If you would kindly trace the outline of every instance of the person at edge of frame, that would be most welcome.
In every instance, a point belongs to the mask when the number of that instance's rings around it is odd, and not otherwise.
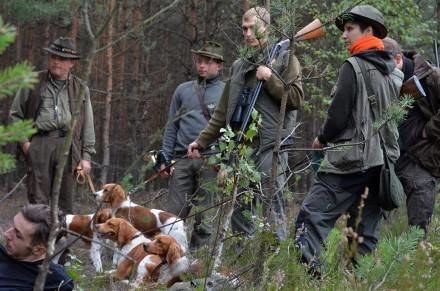
[[[391,51],[397,66],[404,74],[404,83],[413,76],[417,77],[426,95],[425,98],[421,95],[417,96],[405,119],[399,126],[399,142],[401,155],[396,165],[396,172],[403,185],[407,198],[406,203],[409,226],[417,226],[424,230],[426,238],[430,221],[434,211],[437,180],[440,176],[440,69],[431,65],[419,54],[415,52],[403,52],[396,40],[386,37],[384,41],[385,49]]]

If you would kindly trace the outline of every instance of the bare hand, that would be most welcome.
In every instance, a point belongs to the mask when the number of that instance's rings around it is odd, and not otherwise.
[[[187,152],[188,158],[194,159],[199,158],[201,158],[200,149],[200,145],[195,142],[191,142],[193,143],[189,144]]]
[[[81,170],[83,174],[89,174],[91,170],[91,161],[87,160],[81,160],[77,168]]]
[[[320,149],[324,148],[324,145],[319,141],[317,137],[316,137],[314,141],[313,140],[312,148],[315,149]]]
[[[262,80],[266,81],[271,77],[272,73],[271,69],[263,65],[260,65],[257,69],[256,73],[256,77],[258,80]]]
[[[29,149],[31,142],[27,141],[24,143],[23,143],[21,147],[22,147],[23,154],[24,153],[27,157]]]
[[[164,179],[169,177],[170,176],[172,171],[172,167],[168,168],[170,169],[165,170],[166,168],[165,164],[161,164],[159,172],[159,176]]]

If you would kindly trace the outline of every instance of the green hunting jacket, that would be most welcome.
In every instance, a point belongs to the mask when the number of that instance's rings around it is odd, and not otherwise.
[[[384,114],[391,102],[398,100],[403,78],[403,73],[395,67],[394,63],[389,67],[383,66],[384,72],[380,71],[376,65],[358,56],[356,57],[351,57],[346,60],[351,65],[356,78],[356,92],[355,101],[346,127],[333,139],[329,141],[329,146],[340,146],[341,147],[326,151],[324,159],[318,171],[327,173],[344,174],[359,172],[384,164],[384,155],[381,144],[380,138],[374,127],[374,122],[384,120]],[[393,122],[388,122],[380,128],[380,133],[384,141],[384,147],[388,157],[392,162],[396,162],[399,157],[399,150],[397,125]],[[361,69],[361,64],[364,64],[369,77],[374,95],[370,97],[380,116],[373,116],[366,85]],[[372,61],[379,58],[380,54],[375,55],[374,52],[368,59]],[[339,79],[336,87],[343,80]],[[351,146],[342,146],[344,144],[351,144]],[[391,62],[391,56],[386,61]],[[365,52],[366,56],[370,52]]]
[[[262,122],[258,132],[259,136],[259,147],[260,151],[267,149],[273,146],[276,138],[281,102],[283,95],[287,93],[287,103],[283,136],[287,136],[292,131],[295,120],[294,110],[298,109],[301,105],[304,95],[301,82],[301,67],[295,56],[289,67],[289,51],[283,51],[278,57],[271,66],[278,74],[272,73],[271,77],[265,82],[255,105],[255,109],[261,114]],[[231,71],[231,78],[227,81],[221,98],[208,124],[205,128],[199,135],[196,141],[202,148],[206,148],[210,144],[219,137],[221,128],[223,128],[231,122],[231,118],[239,100],[241,94],[245,88],[253,89],[256,85],[257,81],[256,76],[256,70],[259,64],[264,64],[265,60],[261,53],[249,59],[238,59],[232,64]],[[283,78],[288,85],[287,86],[276,76],[277,74]]]
[[[33,120],[37,133],[42,131],[63,130],[68,130],[73,115],[77,118],[76,126],[73,130],[72,145],[72,167],[76,167],[80,160],[90,160],[92,155],[95,154],[95,136],[93,114],[90,98],[89,89],[82,80],[70,73],[65,87],[58,91],[55,84],[46,70],[39,73],[39,82],[34,89],[19,90],[13,101],[10,112],[10,118],[12,122],[28,119]],[[57,120],[55,120],[54,111],[54,103],[55,97],[63,99],[59,101],[59,114]],[[41,112],[46,112],[42,115],[41,116]]]

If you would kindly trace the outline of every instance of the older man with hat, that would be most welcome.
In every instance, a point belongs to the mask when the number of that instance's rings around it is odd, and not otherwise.
[[[61,184],[59,205],[61,209],[68,213],[73,213],[74,169],[80,169],[85,173],[89,173],[91,169],[91,157],[95,152],[94,146],[95,138],[92,107],[91,105],[89,89],[83,81],[71,73],[76,60],[81,59],[72,39],[61,37],[52,42],[49,47],[44,49],[48,54],[47,70],[39,72],[39,82],[33,90],[22,90],[18,92],[13,101],[10,112],[10,116],[13,122],[28,119],[33,120],[37,132],[30,138],[20,142],[20,148],[25,157],[28,167],[28,178],[27,183],[29,203],[38,203],[49,204],[52,191],[57,164],[62,156],[62,152],[66,135],[72,124],[72,119],[76,117],[77,121],[73,130],[73,137],[68,160],[64,170]]]
[[[373,125],[375,120],[380,120],[392,100],[398,100],[403,74],[396,66],[390,52],[384,50],[383,39],[387,33],[382,13],[370,5],[359,5],[340,15],[336,20],[336,25],[342,32],[342,37],[351,55],[342,65],[337,82],[332,95],[333,99],[328,111],[328,115],[312,146],[316,149],[322,149],[325,145],[352,144],[352,146],[326,152],[315,181],[302,204],[296,225],[296,238],[304,261],[316,267],[322,245],[338,218],[344,214],[349,214],[348,224],[358,235],[351,237],[351,242],[355,242],[355,250],[362,254],[372,251],[378,242],[379,228],[382,211],[377,198],[381,167],[384,163],[384,154],[393,163],[399,158],[398,134],[396,126],[393,122],[386,123],[376,135]],[[363,195],[367,187],[369,190],[368,195]]]
[[[176,89],[172,98],[166,127],[163,139],[162,149],[159,153],[157,169],[162,177],[169,177],[169,197],[167,201],[167,210],[178,215],[182,218],[186,218],[194,204],[196,213],[194,227],[191,238],[190,248],[195,249],[208,244],[211,236],[212,228],[212,220],[208,212],[197,213],[213,205],[216,199],[213,193],[207,190],[209,183],[215,181],[216,173],[208,166],[204,165],[202,160],[194,160],[186,158],[186,149],[189,143],[193,141],[207,124],[223,92],[224,84],[219,77],[219,72],[223,66],[222,46],[215,42],[209,41],[199,50],[192,50],[193,58],[198,74],[197,79],[180,84]],[[173,158],[176,162],[173,167],[169,167]]]

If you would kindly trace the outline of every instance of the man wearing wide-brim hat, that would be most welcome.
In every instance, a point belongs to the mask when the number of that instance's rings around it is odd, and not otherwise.
[[[224,62],[222,45],[208,40],[201,49],[191,50],[195,66],[197,70],[197,79],[180,84],[176,89],[172,98],[161,150],[158,155],[157,169],[163,178],[169,177],[169,195],[165,209],[183,218],[187,217],[193,205],[196,213],[206,209],[214,205],[216,198],[213,193],[205,189],[207,184],[216,178],[216,174],[210,167],[204,166],[202,161],[188,159],[185,154],[187,145],[197,137],[199,133],[207,124],[223,92],[224,84],[219,78],[219,74]],[[196,249],[209,243],[212,231],[212,211],[206,211],[196,215],[194,229],[191,236],[190,249]],[[172,168],[167,168],[173,159],[177,161]]]
[[[48,53],[48,59],[47,70],[39,72],[39,82],[34,89],[19,91],[13,101],[10,113],[12,121],[32,119],[37,132],[30,138],[20,142],[20,148],[26,159],[28,166],[28,176],[27,185],[29,202],[48,204],[52,190],[56,168],[62,155],[62,151],[66,135],[72,123],[72,119],[76,118],[77,122],[73,130],[73,137],[68,160],[64,170],[60,192],[59,204],[61,209],[68,213],[73,213],[74,173],[75,169],[80,169],[84,173],[89,173],[91,169],[91,157],[95,152],[94,146],[95,138],[92,107],[91,105],[89,89],[82,80],[70,73],[76,61],[81,58],[72,39],[62,37],[53,41],[49,47],[42,49]]]

